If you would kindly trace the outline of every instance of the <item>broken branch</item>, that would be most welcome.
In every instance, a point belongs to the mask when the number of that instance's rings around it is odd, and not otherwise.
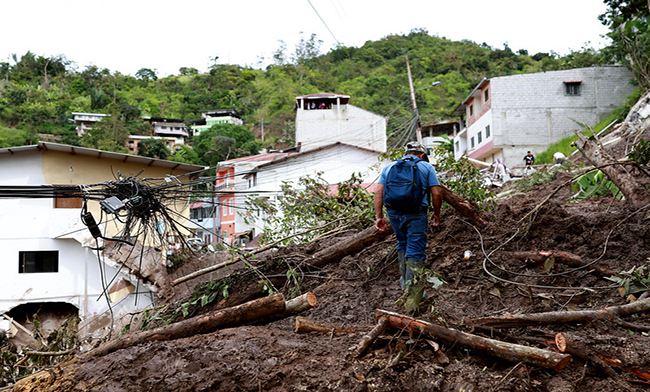
[[[509,256],[516,259],[525,261],[526,260],[531,260],[537,263],[544,263],[549,257],[553,256],[556,262],[561,263],[573,268],[585,267],[588,264],[583,261],[581,257],[571,253],[562,251],[499,251],[498,254]],[[595,272],[601,276],[608,276],[615,275],[615,272],[601,267],[590,265],[589,267],[593,269]]]
[[[650,298],[628,304],[617,306],[612,306],[597,310],[567,311],[550,312],[482,318],[471,320],[472,324],[498,328],[525,327],[524,326],[540,325],[563,324],[589,322],[593,320],[602,320],[615,321],[620,318],[650,310]]]
[[[378,321],[377,325],[367,334],[366,334],[354,349],[354,357],[359,358],[364,355],[368,348],[372,345],[379,335],[380,335],[385,331],[389,324],[389,318],[386,316],[382,316]]]
[[[377,309],[375,315],[378,320],[386,315],[389,319],[389,327],[397,329],[403,329],[431,337],[457,347],[465,348],[483,354],[492,356],[510,361],[523,362],[542,367],[551,368],[558,371],[565,367],[572,360],[570,355],[538,348],[503,342],[447,328],[412,318],[408,316]]]
[[[358,332],[355,330],[345,330],[330,326],[325,325],[321,323],[300,316],[296,316],[295,324],[294,333],[308,333],[312,332],[325,333],[351,333]]]

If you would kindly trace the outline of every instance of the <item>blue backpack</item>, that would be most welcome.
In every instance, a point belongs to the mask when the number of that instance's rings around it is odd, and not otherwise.
[[[387,209],[405,212],[416,212],[420,210],[420,207],[426,193],[426,187],[422,182],[418,174],[417,163],[420,159],[416,157],[409,157],[396,160],[395,164],[390,168],[386,175],[384,186],[383,202]]]

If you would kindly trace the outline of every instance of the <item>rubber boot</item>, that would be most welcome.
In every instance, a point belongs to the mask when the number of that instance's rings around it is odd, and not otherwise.
[[[405,278],[406,282],[407,298],[405,302],[405,310],[408,314],[417,311],[424,294],[425,283],[421,280],[424,278],[419,276],[416,283],[416,272],[421,270],[423,266],[423,260],[412,258],[405,258],[406,272]]]
[[[397,253],[399,269],[400,274],[400,278],[399,280],[402,290],[406,290],[406,281],[404,277],[405,277],[406,270],[405,259],[405,251],[398,251]]]

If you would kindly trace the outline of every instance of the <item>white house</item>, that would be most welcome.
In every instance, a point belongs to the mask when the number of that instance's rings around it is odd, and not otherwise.
[[[245,197],[251,194],[274,201],[283,196],[280,187],[283,181],[296,183],[302,176],[315,176],[320,172],[323,180],[330,184],[335,184],[350,179],[353,173],[360,173],[364,184],[370,187],[369,191],[374,191],[372,184],[378,180],[381,170],[386,163],[378,160],[381,152],[337,142],[319,148],[286,156],[258,166],[243,178],[248,187],[241,189],[246,191],[236,195],[235,205],[244,205]],[[247,225],[242,220],[237,222],[238,231],[253,230],[256,234],[264,231],[266,215],[255,215],[255,224]]]
[[[552,144],[572,134],[572,130],[582,128],[580,123],[592,126],[601,121],[617,108],[634,89],[632,72],[623,67],[608,66],[582,68],[498,77],[482,80],[462,103],[452,113],[466,119],[466,123],[454,136],[454,151],[457,159],[466,154],[471,158],[489,163],[500,159],[509,166],[522,165],[521,160],[529,149],[535,154],[544,151]]]
[[[0,252],[3,256],[0,266],[0,314],[5,313],[19,321],[25,317],[28,308],[55,313],[64,310],[81,318],[82,335],[103,335],[110,324],[129,312],[149,307],[154,299],[155,286],[142,280],[142,267],[137,276],[131,273],[131,268],[120,266],[124,260],[112,259],[109,253],[96,250],[96,241],[81,219],[82,198],[37,198],[15,191],[16,186],[77,185],[98,184],[114,180],[117,172],[133,177],[140,173],[147,178],[161,178],[169,176],[179,176],[204,168],[200,166],[58,144],[41,142],[37,145],[0,149],[0,245]],[[98,201],[88,201],[87,208],[99,223],[101,214]],[[100,229],[108,236],[113,236],[119,229],[116,223],[106,224],[100,223]],[[103,295],[102,272],[115,320],[111,320],[108,304]],[[177,212],[182,215],[190,215],[186,208]]]
[[[73,112],[72,115],[73,116],[72,120],[76,126],[76,131],[78,136],[83,136],[85,132],[92,128],[96,123],[100,121],[105,117],[111,116],[107,114],[95,113],[91,113]]]
[[[317,93],[296,97],[296,143],[301,152],[307,151],[323,147],[335,142],[339,142],[375,151],[386,152],[386,136],[387,118],[349,104],[350,96],[330,93]]]

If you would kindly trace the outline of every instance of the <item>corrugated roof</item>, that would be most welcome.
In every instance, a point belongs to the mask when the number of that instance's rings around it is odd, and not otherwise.
[[[207,168],[202,166],[140,156],[106,151],[88,148],[41,141],[36,145],[14,147],[4,148],[0,149],[0,154],[13,154],[32,151],[54,151],[68,153],[74,155],[76,154],[108,159],[118,160],[122,162],[138,163],[147,166],[163,167],[175,170],[181,170],[189,172],[201,171]]]

